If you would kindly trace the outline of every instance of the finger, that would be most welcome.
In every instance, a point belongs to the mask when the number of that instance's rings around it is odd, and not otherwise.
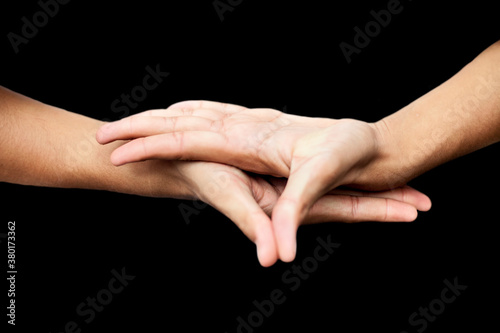
[[[353,196],[371,197],[378,198],[384,198],[397,200],[406,203],[413,205],[417,210],[422,211],[427,211],[432,207],[432,203],[429,197],[421,192],[409,186],[406,185],[392,190],[384,191],[379,191],[375,192],[367,191],[354,190],[343,188],[337,188],[328,192],[328,194],[346,195]]]
[[[210,204],[234,222],[247,237],[256,244],[258,260],[263,267],[268,267],[274,264],[278,260],[278,255],[270,218],[265,213],[257,203],[252,195],[249,191],[243,190],[227,191],[227,189],[223,189],[217,193],[212,193],[213,200]]]
[[[205,118],[189,116],[182,117],[132,116],[121,120],[103,125],[98,131],[96,135],[97,141],[101,144],[105,144],[117,140],[131,139],[135,138],[179,131],[196,131],[216,129],[216,126],[221,126],[219,121],[213,121]]]
[[[294,260],[297,248],[296,239],[297,230],[301,219],[298,215],[298,209],[296,209],[297,202],[292,199],[280,197],[273,209],[272,214],[272,224],[277,246],[278,255],[281,260],[285,262],[290,262]]]
[[[233,153],[226,150],[227,142],[224,136],[218,133],[212,132],[201,132],[192,131],[188,132],[182,132],[162,134],[135,139],[117,148],[111,155],[111,162],[117,166],[132,162],[142,161],[149,159],[191,160],[210,161],[222,163],[230,159]]]
[[[203,100],[190,100],[176,103],[170,106],[168,109],[196,110],[197,109],[206,109],[213,110],[221,112],[225,114],[231,114],[239,112],[248,109],[245,107],[233,104],[223,103],[211,101]]]
[[[296,250],[296,235],[298,227],[307,215],[308,211],[313,204],[320,197],[329,189],[324,187],[331,183],[329,173],[318,170],[318,167],[314,165],[322,165],[321,162],[315,163],[310,163],[304,165],[298,170],[294,170],[293,166],[287,183],[284,190],[274,208],[272,214],[273,227],[277,243],[279,256],[282,261],[289,262],[295,258]],[[314,166],[314,168],[308,167]]]
[[[166,109],[154,109],[135,114],[129,117],[149,117],[153,116],[164,117],[192,116],[202,117],[213,120],[221,119],[227,116],[225,113],[216,110],[210,109],[187,109],[177,108],[171,109],[170,107]]]
[[[321,198],[312,206],[302,224],[309,224],[325,222],[343,222],[350,223],[370,221],[377,222],[410,222],[415,220],[417,216],[417,210],[414,205],[397,200],[384,198],[352,196],[348,195],[326,195]]]
[[[386,198],[400,201],[411,205],[420,211],[427,211],[432,207],[432,203],[429,197],[421,192],[407,185],[391,190],[383,191],[363,191],[355,189],[351,189],[343,187],[339,187],[327,192],[327,194],[334,195],[356,196],[361,197]],[[268,181],[280,196],[286,186],[286,179],[282,178],[269,177]]]

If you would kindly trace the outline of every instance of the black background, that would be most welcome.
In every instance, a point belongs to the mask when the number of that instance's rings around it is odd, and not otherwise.
[[[1,183],[0,231],[6,233],[8,220],[16,220],[17,260],[16,328],[20,331],[61,332],[68,321],[76,321],[83,332],[125,331],[135,327],[143,331],[237,332],[237,316],[246,318],[255,308],[252,302],[266,300],[273,289],[284,290],[286,299],[254,332],[300,331],[317,332],[417,332],[407,321],[411,314],[440,296],[444,278],[469,286],[428,328],[426,332],[484,331],[489,326],[496,327],[498,244],[496,234],[498,194],[498,144],[453,161],[427,173],[409,183],[430,196],[434,207],[411,224],[326,224],[299,228],[297,260],[291,264],[279,263],[270,268],[259,267],[253,246],[229,220],[208,206],[186,224],[179,210],[180,202],[194,208],[193,202],[147,198],[99,191],[40,188]],[[388,1],[308,2],[245,0],[219,18],[211,0],[205,1],[69,2],[15,54],[6,36],[10,32],[20,33],[23,15],[30,19],[40,8],[36,1],[20,1],[0,7],[0,84],[37,100],[99,119],[119,119],[122,115],[111,110],[111,102],[143,81],[146,66],[157,66],[171,75],[130,113],[161,107],[186,99],[205,99],[235,103],[250,107],[269,107],[307,116],[346,117],[375,121],[399,109],[450,77],[484,49],[500,38],[499,19],[494,4],[423,1],[401,1],[403,9],[348,65],[338,45],[343,41],[353,44],[354,26],[362,27],[371,20],[370,11],[386,8]],[[113,269],[123,269],[136,278],[88,325],[75,311],[77,306],[107,286]],[[342,246],[293,292],[281,277],[284,272],[312,255],[319,236],[325,239],[329,235]],[[6,290],[0,292],[5,309]]]

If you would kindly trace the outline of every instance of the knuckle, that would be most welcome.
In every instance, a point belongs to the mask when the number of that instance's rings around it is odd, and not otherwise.
[[[138,139],[142,149],[143,157],[144,158],[148,157],[148,152],[147,143],[145,138],[140,138]]]
[[[389,206],[389,200],[386,198],[384,198],[385,206],[384,215],[382,221],[388,221],[389,215],[389,211],[390,207]]]
[[[210,121],[209,129],[216,132],[223,128],[223,120],[215,119]]]
[[[355,221],[359,219],[359,206],[360,202],[359,201],[359,197],[355,196],[351,196],[350,199],[351,209],[350,213],[350,217]]]
[[[170,117],[168,118],[164,118],[165,120],[165,127],[164,129],[165,131],[169,129],[173,132],[175,132],[177,125],[178,117]]]
[[[183,154],[182,153],[184,146],[184,133],[182,132],[174,132],[172,133],[176,149],[177,149],[179,158],[182,158]]]

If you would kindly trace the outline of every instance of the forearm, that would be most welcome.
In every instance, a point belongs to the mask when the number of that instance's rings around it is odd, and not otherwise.
[[[392,187],[402,184],[442,163],[500,141],[500,42],[497,42],[482,53],[453,77],[406,107],[376,123],[375,126],[380,134],[380,159],[372,166],[371,175],[378,174],[381,180]]]
[[[150,161],[118,167],[113,166],[109,160],[110,153],[123,142],[118,142],[105,146],[99,145],[95,139],[95,133],[102,124],[100,121],[44,104],[0,87],[0,181],[28,185],[70,188],[99,189],[134,194],[152,196],[191,197],[191,193],[186,189],[173,162],[159,161]]]

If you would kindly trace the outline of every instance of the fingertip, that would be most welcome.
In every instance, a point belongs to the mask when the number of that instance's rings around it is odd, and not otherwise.
[[[269,267],[276,263],[278,259],[278,255],[275,242],[274,237],[271,229],[261,233],[257,235],[255,242],[257,249],[257,256],[260,264],[264,267]]]
[[[124,161],[120,151],[118,147],[116,150],[111,153],[110,158],[111,163],[115,166],[120,166],[126,163]]]
[[[406,185],[401,189],[405,191],[406,195],[407,193],[406,198],[409,200],[403,200],[406,202],[414,205],[418,211],[427,211],[431,209],[432,205],[432,203],[429,197],[425,194],[411,187]]]
[[[405,214],[405,216],[404,221],[408,222],[412,222],[416,220],[418,216],[418,210],[414,208],[410,209],[409,208]]]
[[[386,218],[386,222],[412,222],[416,220],[418,216],[418,211],[416,207],[410,204],[400,202],[396,201],[392,201],[392,204],[387,206]]]
[[[105,124],[98,129],[96,133],[96,139],[98,143],[102,145],[107,143],[110,141],[107,139],[106,132],[109,126],[108,125],[110,124]]]
[[[288,249],[285,249],[280,252],[280,260],[286,263],[292,262],[295,259],[296,255],[296,243],[295,241],[293,245],[289,244]]]
[[[268,245],[257,245],[257,254],[258,260],[261,266],[264,267],[269,267],[273,265],[277,262],[278,258],[275,250],[271,250],[270,246]]]
[[[416,220],[418,216],[418,209],[413,206],[409,204],[405,204],[401,203],[401,204],[395,206],[394,217],[392,220],[396,222],[412,222]]]
[[[417,210],[425,212],[430,210],[432,203],[429,197],[422,193],[419,193],[420,195],[417,199],[414,205]]]
[[[424,211],[425,212],[430,210],[432,206],[432,202],[430,198],[429,197],[425,195],[425,197],[422,201],[421,205],[418,205],[420,206],[416,208],[420,211]]]
[[[273,226],[277,244],[279,259],[284,262],[290,262],[295,259],[297,246],[296,237],[298,226],[298,222],[297,215],[289,205],[276,206],[273,212],[272,218]]]

